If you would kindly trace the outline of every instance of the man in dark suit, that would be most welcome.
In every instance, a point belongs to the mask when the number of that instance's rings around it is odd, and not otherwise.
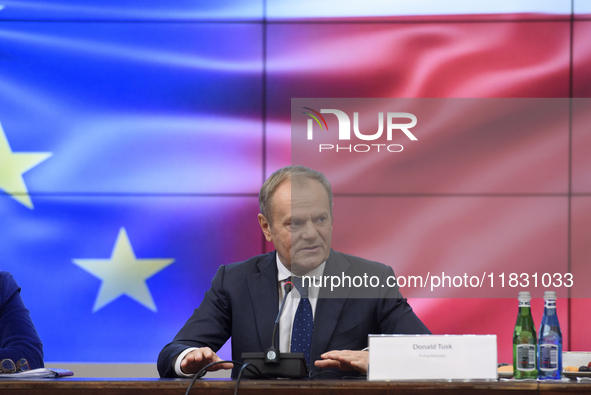
[[[283,285],[291,276],[308,278],[309,289],[297,286],[292,293],[297,297],[289,298],[280,320],[279,343],[281,352],[303,352],[314,374],[327,368],[365,373],[367,368],[367,335],[385,333],[424,334],[430,332],[414,313],[395,285],[393,270],[388,266],[337,252],[331,249],[332,225],[332,193],[330,185],[322,173],[300,166],[290,166],[274,172],[261,188],[259,222],[266,239],[273,242],[277,251],[219,268],[201,304],[170,344],[164,347],[158,359],[160,377],[181,377],[196,373],[208,363],[221,360],[215,353],[231,336],[232,340],[232,360],[241,361],[242,352],[263,352],[270,346],[274,323],[283,293]],[[233,378],[238,368],[227,362],[214,366],[211,370],[234,368]],[[311,328],[304,335],[296,333],[302,324]]]

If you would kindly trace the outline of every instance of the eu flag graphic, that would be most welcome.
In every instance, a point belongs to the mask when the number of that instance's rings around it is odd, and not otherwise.
[[[155,362],[160,349],[171,340],[202,299],[218,266],[261,254],[262,238],[257,222],[258,194],[262,177],[261,152],[261,75],[252,71],[261,68],[260,25],[221,26],[184,23],[2,23],[0,33],[0,268],[12,273],[22,289],[21,293],[44,343],[46,362]],[[9,4],[1,13],[12,11]]]

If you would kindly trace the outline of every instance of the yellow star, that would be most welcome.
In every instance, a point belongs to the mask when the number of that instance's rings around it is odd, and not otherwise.
[[[135,255],[124,227],[121,227],[110,259],[73,259],[74,263],[102,280],[101,286],[92,311],[96,312],[122,295],[127,295],[152,311],[158,311],[145,281],[169,265],[173,263],[175,259],[136,259]]]
[[[0,125],[0,189],[2,189],[17,201],[30,209],[34,208],[23,179],[22,174],[46,159],[52,155],[52,153],[29,153],[25,152],[13,153],[10,147],[1,124]]]

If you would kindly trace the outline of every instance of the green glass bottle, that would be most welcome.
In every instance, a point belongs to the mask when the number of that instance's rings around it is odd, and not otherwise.
[[[536,333],[531,312],[531,297],[529,292],[519,292],[518,301],[519,299],[519,309],[513,337],[513,371],[515,379],[536,379],[538,374],[537,369],[537,350]]]

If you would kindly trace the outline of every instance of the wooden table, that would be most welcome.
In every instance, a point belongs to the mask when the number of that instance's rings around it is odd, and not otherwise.
[[[288,395],[296,395],[325,394],[329,395],[394,394],[408,394],[417,395],[424,394],[463,395],[511,395],[524,394],[535,395],[580,394],[591,394],[591,383],[565,382],[557,382],[477,381],[468,382],[424,381],[369,382],[364,380],[269,380],[265,381],[255,380],[246,380],[240,383],[239,394],[260,395],[268,395],[282,393]],[[102,379],[62,378],[56,379],[21,381],[0,381],[0,394],[5,395],[13,394],[24,395],[35,394],[54,395],[183,395],[189,384],[189,379]],[[209,395],[234,394],[235,380],[206,379],[196,381],[191,393]]]

